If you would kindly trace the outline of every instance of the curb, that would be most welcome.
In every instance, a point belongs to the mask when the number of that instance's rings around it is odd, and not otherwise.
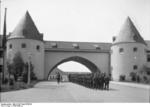
[[[110,81],[110,83],[115,84],[121,85],[128,86],[136,88],[139,88],[150,89],[150,85],[138,84],[134,83],[122,82]]]

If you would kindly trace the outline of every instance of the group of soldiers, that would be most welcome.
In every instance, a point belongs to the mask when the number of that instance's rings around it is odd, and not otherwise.
[[[103,89],[109,90],[109,87],[110,75],[105,75],[107,74],[103,73],[95,72],[97,73],[85,74],[70,74],[69,77],[69,81],[75,83],[82,85],[86,87],[96,89],[100,89],[105,90]]]

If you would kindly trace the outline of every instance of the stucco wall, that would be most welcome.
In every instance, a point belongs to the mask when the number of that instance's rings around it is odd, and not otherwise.
[[[94,63],[102,72],[107,72],[108,74],[110,66],[109,63],[110,62],[109,53],[92,53],[88,52],[90,53],[86,52],[56,52],[50,51],[52,52],[45,52],[45,76],[44,74],[45,79],[47,79],[49,72],[53,66],[57,65],[56,64],[64,59],[66,59],[73,56],[78,56],[86,59]]]
[[[43,79],[44,75],[43,73],[44,71],[44,43],[41,41],[25,39],[10,39],[9,41],[8,39],[7,46],[7,58],[12,59],[13,59],[14,55],[18,52],[20,52],[24,61],[24,62],[28,62],[29,60],[29,53],[31,53],[31,61],[34,66],[34,71],[36,75],[38,78],[39,79]],[[22,48],[21,45],[23,43],[27,44],[26,45],[26,48]],[[40,50],[38,51],[36,48],[37,44],[38,45],[40,46]],[[12,49],[9,48],[9,45],[12,44]]]
[[[117,80],[119,80],[119,76],[121,75],[125,75],[127,80],[131,78],[129,76],[130,72],[137,72],[141,70],[144,64],[146,64],[146,60],[145,45],[138,43],[126,43],[124,44],[113,45],[111,48],[112,53],[111,54],[111,62],[112,76],[113,80],[119,81]],[[119,53],[119,48],[123,48],[124,50],[124,52],[123,53]],[[133,48],[136,47],[138,48],[137,52],[135,52],[134,53]],[[136,65],[138,66],[137,70],[135,70],[134,71],[133,66]]]

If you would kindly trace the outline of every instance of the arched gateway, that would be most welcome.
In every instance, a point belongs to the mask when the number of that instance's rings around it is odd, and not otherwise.
[[[48,77],[55,68],[57,68],[57,66],[63,63],[70,61],[74,61],[80,63],[84,65],[92,72],[104,72],[109,73],[110,71],[110,56],[109,49],[108,49],[110,44],[100,43],[96,43],[78,42],[68,42],[52,41],[48,41],[46,42],[45,43],[45,63],[44,67],[45,69],[44,78],[47,79]],[[78,46],[78,48],[74,47],[77,46]],[[55,48],[54,46],[55,44]],[[97,48],[98,47],[100,48]]]
[[[149,41],[145,41],[142,37],[129,17],[127,19],[120,32],[117,36],[113,38],[113,43],[103,43],[75,42],[53,41],[47,41],[43,40],[43,34],[39,32],[30,15],[28,11],[26,13],[15,28],[7,37],[6,52],[3,52],[2,46],[0,46],[0,52],[5,54],[6,58],[7,59],[12,60],[15,55],[19,52],[25,63],[29,63],[30,62],[33,64],[34,68],[34,72],[38,79],[43,80],[47,80],[49,73],[50,72],[56,67],[60,64],[67,61],[76,61],[84,65],[89,68],[92,72],[100,71],[103,72],[110,73],[110,69],[111,67],[112,76],[113,80],[119,81],[120,76],[125,76],[126,80],[130,80],[130,73],[134,72],[137,73],[141,71],[144,67],[149,68],[150,68],[150,43]],[[4,72],[4,75],[7,75],[9,73]],[[0,60],[3,61],[1,59],[2,55],[0,55]],[[1,64],[0,62],[0,67],[2,67],[2,63]],[[53,35],[49,35],[50,37]],[[110,68],[110,64],[111,62],[111,66]],[[111,53],[111,58],[110,56]]]
[[[34,68],[34,72],[38,79],[43,80],[47,80],[48,76],[52,70],[58,66],[58,65],[68,61],[75,61],[80,63],[84,65],[92,71],[90,72],[104,72],[109,73],[110,71],[110,51],[111,43],[101,43],[81,42],[74,42],[54,41],[44,41],[43,38],[43,34],[40,33],[36,27],[31,17],[28,12],[27,12],[19,23],[14,30],[10,34],[7,39],[7,51],[6,55],[7,57],[11,56],[12,59],[14,57],[16,53],[20,52],[23,59],[25,63],[29,62],[29,61],[33,64]]]

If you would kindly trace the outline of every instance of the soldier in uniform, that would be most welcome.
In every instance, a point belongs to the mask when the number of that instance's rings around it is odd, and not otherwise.
[[[61,78],[61,76],[59,72],[57,74],[57,82],[59,85]]]
[[[107,74],[107,77],[106,75],[104,79],[105,85],[105,87],[103,87],[107,90],[109,90],[109,84],[110,78]]]

